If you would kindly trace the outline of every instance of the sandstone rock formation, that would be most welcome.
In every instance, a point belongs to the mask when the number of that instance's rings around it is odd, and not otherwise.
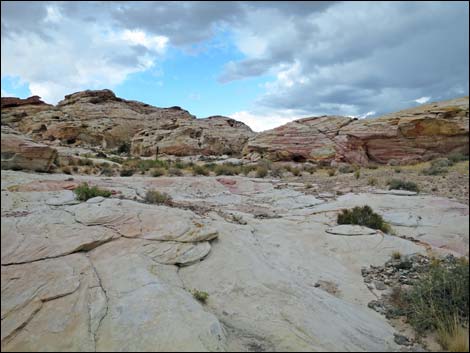
[[[425,252],[427,246],[437,252],[468,253],[468,206],[428,195],[346,194],[335,200],[325,201],[273,181],[239,177],[107,178],[76,176],[70,181],[66,175],[3,171],[2,175],[1,280],[2,300],[1,351],[35,351],[39,348],[54,351],[342,351],[350,350],[395,351],[394,330],[386,320],[368,307],[368,303],[376,298],[362,280],[361,268],[380,265],[389,259],[392,251],[399,251],[404,255]],[[393,225],[397,236],[356,231],[354,237],[330,233],[340,209],[365,204],[369,204]],[[80,203],[74,202],[70,189],[85,181],[90,184],[118,192],[122,198],[96,198]],[[142,203],[146,191],[155,189],[169,193],[173,200],[172,207]],[[210,295],[204,306],[190,294],[194,289],[205,291]],[[413,240],[402,239],[405,235]]]
[[[404,164],[414,161],[426,160],[454,152],[468,153],[469,133],[468,97],[429,104],[391,114],[375,119],[358,120],[345,117],[329,116],[301,119],[259,134],[248,142],[244,149],[244,155],[257,153],[274,160],[286,160],[324,162],[339,161],[364,165],[369,162],[386,163],[393,161]]]
[[[7,127],[2,126],[1,131],[1,165],[2,169],[24,169],[36,171],[48,171],[57,155],[57,151],[49,146],[37,143],[17,132]]]
[[[159,108],[143,103],[121,99],[109,90],[78,92],[67,96],[55,106],[41,106],[39,111],[24,108],[33,106],[7,104],[2,110],[2,124],[6,124],[40,141],[49,141],[60,145],[93,146],[108,149],[114,149],[125,143],[132,145],[132,151],[138,155],[147,155],[154,154],[158,147],[159,152],[181,155],[240,153],[245,142],[255,134],[244,124],[225,117],[213,117],[205,119],[197,119],[181,107]],[[31,98],[24,101],[30,102]]]

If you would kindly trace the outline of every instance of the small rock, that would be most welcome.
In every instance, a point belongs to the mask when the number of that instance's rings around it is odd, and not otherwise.
[[[398,334],[394,333],[394,340],[396,344],[401,345],[409,346],[412,345],[412,344],[409,339],[405,336]]]
[[[385,284],[383,283],[385,282],[378,281],[374,281],[375,288],[378,290],[385,290],[387,288]]]

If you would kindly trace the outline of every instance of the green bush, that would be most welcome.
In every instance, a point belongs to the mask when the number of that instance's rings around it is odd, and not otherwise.
[[[361,173],[360,169],[357,169],[354,173],[354,177],[357,179],[359,179],[361,174]]]
[[[388,182],[389,188],[389,190],[406,190],[410,191],[419,192],[419,188],[417,184],[413,182],[410,182],[398,179],[393,179]]]
[[[383,219],[379,214],[373,212],[370,206],[366,206],[360,207],[355,207],[351,210],[346,209],[341,212],[338,216],[337,221],[338,224],[347,224],[360,225],[368,227],[374,229],[378,229],[386,233],[391,231],[390,227]]]
[[[431,162],[431,166],[430,167],[423,170],[422,173],[424,175],[433,176],[437,175],[446,174],[448,171],[448,167],[452,166],[453,162],[450,160],[446,158],[440,158]]]
[[[171,203],[171,198],[168,194],[164,193],[160,193],[159,191],[155,190],[148,190],[145,196],[145,200],[147,203],[154,204],[167,204]]]
[[[206,303],[209,296],[210,295],[206,292],[197,290],[198,289],[194,289],[192,292],[193,297],[200,302],[204,304]]]
[[[256,170],[256,177],[259,178],[263,178],[267,176],[268,172],[268,168],[266,166],[260,165],[259,165]]]
[[[439,263],[435,266],[431,266],[429,273],[418,281],[410,290],[404,293],[405,298],[404,302],[408,304],[406,314],[412,326],[420,333],[430,329],[439,329],[442,323],[451,323],[455,317],[462,323],[468,324],[469,316],[469,269],[468,262],[464,261],[456,261],[455,265],[449,267],[443,263]]]
[[[234,165],[231,163],[223,163],[225,164],[217,165],[214,169],[214,171],[217,176],[222,175],[237,175],[241,172],[241,168],[238,166]]]
[[[89,183],[83,183],[74,190],[77,199],[81,201],[85,201],[91,198],[99,196],[106,197],[107,197],[111,196],[111,192],[108,190],[101,189],[96,186],[94,186],[90,188],[88,184]]]
[[[458,153],[453,153],[448,156],[449,160],[454,164],[463,161],[465,161],[469,160],[469,156],[462,153],[460,153],[456,152]]]
[[[131,176],[136,172],[132,169],[122,169],[120,172],[120,176],[123,177],[127,177]]]
[[[255,170],[256,170],[256,166],[254,165],[245,165],[241,167],[241,169],[242,173],[246,176],[251,172]]]
[[[207,167],[198,165],[193,165],[192,169],[193,173],[193,175],[199,175],[208,176],[210,172],[209,171]]]
[[[122,154],[123,153],[128,154],[130,151],[130,144],[126,142],[124,142],[118,147],[117,152],[118,154]]]
[[[151,174],[153,177],[157,177],[165,175],[166,173],[165,169],[161,168],[154,168],[151,173]]]
[[[301,169],[296,167],[294,168],[292,168],[292,174],[295,176],[300,176],[301,174]]]
[[[349,173],[353,173],[355,170],[353,166],[349,165],[343,165],[338,168],[338,171],[343,174]]]

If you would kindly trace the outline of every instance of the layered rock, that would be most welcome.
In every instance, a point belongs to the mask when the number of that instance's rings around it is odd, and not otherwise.
[[[244,154],[258,153],[275,160],[289,160],[323,162],[340,161],[364,165],[370,162],[387,163],[393,160],[400,163],[425,160],[455,152],[468,153],[469,135],[468,97],[429,104],[391,114],[375,119],[360,120],[337,116],[301,119],[262,133],[249,141],[244,149]]]
[[[240,153],[245,142],[255,134],[246,125],[224,117],[215,117],[204,119],[199,119],[179,107],[159,108],[143,103],[121,99],[109,90],[78,92],[67,96],[54,107],[48,106],[38,111],[27,111],[21,106],[10,105],[2,110],[2,122],[40,141],[50,141],[55,144],[66,145],[94,146],[109,149],[114,149],[125,143],[134,145],[132,149],[135,154],[149,155],[155,153],[158,147],[161,152],[180,155],[205,154]]]
[[[17,132],[5,126],[2,126],[1,133],[1,165],[2,169],[22,169],[38,171],[48,171],[57,155],[57,151],[49,146],[37,143]]]
[[[196,124],[194,120],[184,121],[176,121],[171,123],[160,125],[158,129],[150,128],[142,130],[133,137],[132,142],[131,151],[133,155],[149,156],[159,153],[163,153],[182,156],[199,154],[208,155],[236,154],[240,153],[244,145],[254,134],[249,127],[242,123],[226,117],[220,116],[216,116],[203,119],[198,119]]]

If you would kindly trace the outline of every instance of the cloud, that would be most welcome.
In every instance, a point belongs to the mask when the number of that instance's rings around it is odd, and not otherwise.
[[[279,9],[255,10],[247,18],[248,24],[239,29],[239,47],[246,56],[243,60],[229,62],[220,77],[222,83],[270,73],[275,78],[265,86],[266,91],[255,103],[268,109],[298,109],[306,111],[360,116],[372,111],[380,114],[408,107],[415,97],[433,97],[440,100],[468,94],[469,58],[468,3],[422,2],[418,3],[382,2],[373,3],[357,2],[336,3],[321,11],[287,16]],[[252,49],[249,43],[262,43],[258,51]]]
[[[55,103],[63,98],[65,94],[85,89],[111,88],[123,82],[130,74],[147,70],[155,65],[158,58],[164,54],[169,39],[163,36],[150,35],[138,30],[125,30],[113,27],[105,21],[90,21],[86,18],[68,16],[61,6],[49,3],[44,4],[44,12],[38,8],[39,16],[32,16],[29,9],[19,6],[25,12],[19,12],[16,7],[9,3],[5,7],[2,1],[2,27],[8,28],[6,33],[2,33],[2,50],[1,67],[2,75],[16,76],[27,82],[31,93],[42,97],[46,102]],[[40,31],[21,27],[19,18],[35,21]]]
[[[150,70],[162,71],[158,67],[170,47],[182,48],[189,55],[197,55],[214,48],[207,44],[221,32],[227,32],[240,54],[227,59],[223,71],[215,72],[221,84],[263,75],[272,78],[263,85],[264,92],[251,102],[252,108],[241,106],[237,114],[260,128],[290,119],[291,113],[314,115],[327,114],[370,117],[424,103],[425,97],[440,100],[469,94],[469,16],[467,2],[310,2],[304,1],[272,2],[268,1],[198,2],[24,2],[2,1],[2,75],[16,76],[28,83],[31,91],[52,102],[73,91],[88,88],[110,88],[125,81],[131,74]],[[201,99],[206,96],[200,87]]]
[[[229,117],[242,122],[246,124],[254,131],[259,132],[275,128],[297,119],[310,116],[310,115],[304,112],[293,110],[282,110],[270,111],[265,110],[261,111],[241,111],[233,113]]]
[[[422,97],[414,100],[414,101],[420,104],[423,104],[428,102],[428,101],[432,98],[428,96],[424,97],[424,96]]]

